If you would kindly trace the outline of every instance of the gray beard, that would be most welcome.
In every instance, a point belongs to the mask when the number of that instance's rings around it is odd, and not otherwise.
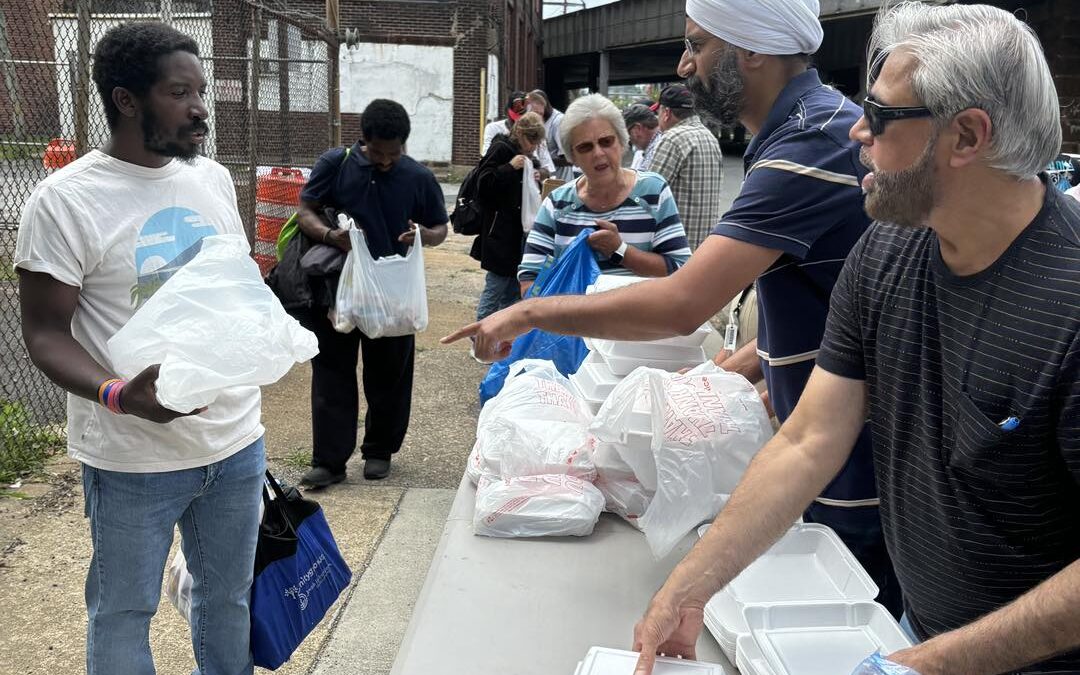
[[[744,107],[745,99],[744,93],[745,85],[737,66],[737,53],[733,47],[728,46],[708,76],[708,86],[696,75],[688,78],[686,84],[693,95],[695,112],[708,124],[729,126],[737,123]]]
[[[918,228],[925,227],[929,215],[936,202],[935,185],[936,171],[933,165],[933,150],[940,132],[935,129],[921,157],[911,166],[903,170],[891,172],[874,172],[874,182],[866,194],[864,206],[866,212],[873,219],[898,225],[903,227]],[[864,165],[872,166],[864,148],[859,154]]]

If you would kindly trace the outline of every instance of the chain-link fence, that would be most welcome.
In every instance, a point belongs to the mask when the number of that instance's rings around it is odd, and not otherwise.
[[[330,92],[336,89],[337,31],[327,29],[321,2],[225,0],[0,0],[0,351],[0,404],[25,413],[28,423],[55,424],[64,420],[64,395],[32,366],[21,339],[17,279],[12,267],[22,205],[39,180],[107,140],[108,130],[102,104],[90,77],[93,49],[106,30],[125,21],[161,20],[196,39],[208,84],[209,132],[204,152],[228,168],[234,178],[240,211],[250,237],[256,235],[256,200],[258,181],[275,166],[306,168],[332,143],[340,118]]]

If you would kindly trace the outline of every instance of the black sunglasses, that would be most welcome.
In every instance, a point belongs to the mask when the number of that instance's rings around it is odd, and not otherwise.
[[[933,113],[927,107],[907,106],[888,106],[878,103],[871,94],[863,100],[863,112],[868,122],[871,133],[876,136],[884,132],[887,123],[897,120],[933,117]]]

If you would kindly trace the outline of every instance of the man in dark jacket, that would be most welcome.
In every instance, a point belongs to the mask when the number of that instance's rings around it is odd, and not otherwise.
[[[344,148],[333,148],[319,158],[301,195],[300,230],[311,240],[350,249],[347,231],[328,228],[317,214],[327,205],[347,214],[364,233],[369,251],[374,258],[406,254],[410,245],[436,246],[446,238],[448,221],[442,191],[431,171],[403,153],[411,123],[403,106],[393,101],[378,98],[365,108],[361,124],[365,145],[356,144],[346,157]],[[312,411],[313,445],[312,469],[301,479],[303,484],[322,488],[345,479],[345,464],[356,448],[358,416],[357,359],[362,349],[363,383],[367,403],[362,450],[365,479],[381,479],[389,474],[391,456],[399,450],[404,439],[410,415],[414,359],[414,335],[372,339],[357,330],[346,333],[336,332],[327,317],[327,307],[316,307],[297,318],[318,337],[320,353],[312,360]],[[420,242],[416,241],[414,223],[420,223]]]
[[[545,131],[543,120],[538,114],[529,112],[521,116],[514,125],[509,135],[497,134],[481,162],[478,181],[478,199],[486,207],[480,233],[475,239],[470,255],[481,263],[481,267],[487,272],[484,288],[478,302],[477,315],[478,320],[511,305],[520,298],[520,287],[516,277],[518,266],[521,261],[525,233],[522,223],[522,180],[536,180],[534,160],[528,156],[544,141]]]

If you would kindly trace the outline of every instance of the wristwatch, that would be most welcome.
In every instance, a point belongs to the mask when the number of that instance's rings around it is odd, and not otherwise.
[[[611,263],[618,266],[622,265],[624,257],[628,247],[627,242],[622,241],[619,246],[614,252],[610,254],[609,259]]]

